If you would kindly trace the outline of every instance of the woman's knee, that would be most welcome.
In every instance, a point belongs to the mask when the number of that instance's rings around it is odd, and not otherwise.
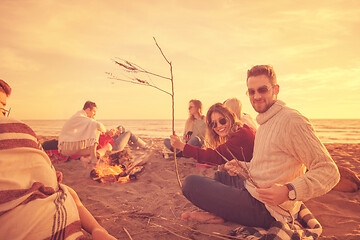
[[[190,175],[186,177],[182,185],[182,191],[185,196],[197,190],[203,181],[205,177],[197,175]]]
[[[201,140],[198,136],[194,136],[196,137],[193,137],[187,142],[189,145],[201,147],[202,145]]]

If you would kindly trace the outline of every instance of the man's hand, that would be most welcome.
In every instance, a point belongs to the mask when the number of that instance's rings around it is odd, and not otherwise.
[[[182,151],[183,151],[184,148],[186,144],[181,141],[180,137],[175,134],[170,136],[170,140],[172,147],[173,147]]]
[[[237,176],[237,175],[241,177],[243,177],[242,170],[237,161],[238,160],[232,160],[228,162],[224,165],[224,168],[228,173],[230,176]]]
[[[261,201],[270,205],[276,206],[288,200],[289,200],[288,195],[288,190],[286,186],[285,185],[277,184],[269,184],[267,185],[259,186],[259,188],[257,188],[257,192]]]

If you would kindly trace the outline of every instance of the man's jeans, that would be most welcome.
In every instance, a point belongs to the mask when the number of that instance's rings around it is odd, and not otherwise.
[[[237,176],[233,177],[229,175],[226,171],[219,171],[215,173],[214,179],[209,178],[197,175],[189,175],[185,180],[182,187],[183,194],[188,200],[198,207],[202,209],[226,220],[247,226],[252,226],[268,228],[275,219],[270,214],[267,210],[264,204],[252,197],[246,189],[244,185],[244,180]]]

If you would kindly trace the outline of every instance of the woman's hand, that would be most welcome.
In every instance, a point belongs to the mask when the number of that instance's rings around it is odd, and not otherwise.
[[[107,131],[106,134],[110,136],[110,137],[114,137],[115,135],[119,134],[119,130],[115,129],[111,129]]]
[[[183,151],[184,148],[186,144],[182,142],[179,136],[178,136],[174,133],[175,134],[170,136],[170,140],[172,147],[180,150]]]

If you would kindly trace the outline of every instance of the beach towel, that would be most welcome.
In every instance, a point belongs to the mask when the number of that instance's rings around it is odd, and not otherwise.
[[[56,239],[77,240],[85,238],[81,230],[81,225],[76,205],[66,186],[59,183],[55,170],[50,160],[43,150],[37,139],[35,134],[30,127],[23,123],[10,118],[1,117],[0,120],[0,234],[1,238],[14,240],[21,239]]]
[[[260,240],[264,239],[269,240],[296,240],[300,239],[307,240],[313,240],[318,238],[322,232],[322,228],[321,224],[317,221],[308,208],[303,204],[302,204],[297,218],[292,227],[292,223],[288,223],[276,221],[272,224],[268,230],[262,228],[241,226],[232,231],[231,235],[239,237],[242,239]]]
[[[87,117],[86,113],[83,109],[71,117],[64,125],[60,133],[59,138],[59,145],[58,147],[60,152],[75,152],[78,150],[85,149],[92,146],[96,143],[98,143],[98,139],[101,132],[106,132],[106,129],[103,124],[91,118]]]

